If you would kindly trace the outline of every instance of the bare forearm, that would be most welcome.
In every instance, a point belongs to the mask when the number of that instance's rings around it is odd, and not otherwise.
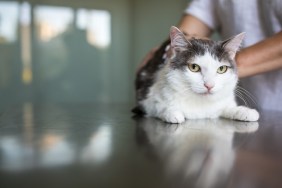
[[[178,25],[179,29],[183,32],[191,36],[205,37],[209,37],[211,35],[212,31],[209,27],[200,20],[192,15],[187,14],[183,16],[179,24]]]
[[[236,59],[238,67],[238,71],[239,77],[245,77],[263,73],[275,70],[282,68],[282,32],[280,32],[275,35],[252,46],[248,47],[237,53]]]

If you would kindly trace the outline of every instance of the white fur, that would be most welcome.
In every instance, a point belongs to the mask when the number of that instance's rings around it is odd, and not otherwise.
[[[172,69],[170,65],[171,61],[167,58],[165,67],[159,71],[157,76],[155,82],[150,89],[147,98],[139,103],[144,107],[144,108],[148,116],[158,117],[164,121],[171,123],[181,123],[188,119],[217,118],[221,116],[225,118],[247,121],[257,121],[259,117],[258,111],[244,107],[238,107],[236,103],[234,91],[238,80],[236,73],[232,69],[228,69],[226,73],[220,74],[216,73],[218,68],[223,65],[229,65],[228,63],[220,62],[216,59],[215,60],[209,52],[204,55],[195,57],[193,63],[198,64],[201,68],[201,72],[193,72],[189,70],[187,65],[186,70]],[[215,86],[207,94],[208,90],[204,85],[204,83]]]

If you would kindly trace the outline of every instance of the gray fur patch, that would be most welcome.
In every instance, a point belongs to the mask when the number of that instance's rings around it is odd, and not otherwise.
[[[184,69],[187,65],[188,63],[192,61],[194,57],[199,56],[201,56],[208,52],[216,59],[217,59],[221,62],[222,61],[231,63],[230,64],[231,68],[235,68],[236,66],[235,62],[231,59],[228,53],[224,48],[222,42],[215,41],[203,39],[199,39],[191,38],[193,39],[189,40],[189,45],[187,42],[187,50],[181,51],[176,51],[176,55],[175,56],[172,60],[171,65],[173,69]]]

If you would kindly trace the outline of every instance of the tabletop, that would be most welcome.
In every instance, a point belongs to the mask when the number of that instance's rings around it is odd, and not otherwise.
[[[282,112],[267,111],[261,112],[261,119],[257,122],[242,122],[223,119],[189,120],[181,124],[168,124],[154,118],[134,117],[130,110],[134,106],[127,104],[104,105],[94,104],[38,104],[27,103],[23,105],[15,106],[1,111],[0,118],[0,188],[33,187],[56,187],[81,188],[85,187],[110,188],[157,188],[206,187],[263,188],[282,187]]]

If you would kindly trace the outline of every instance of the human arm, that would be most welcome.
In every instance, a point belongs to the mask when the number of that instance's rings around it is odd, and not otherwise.
[[[212,31],[207,25],[197,18],[189,14],[185,14],[181,19],[178,25],[178,27],[181,31],[190,36],[194,36],[201,37],[201,38],[208,37],[211,35]],[[139,66],[138,65],[137,72],[143,67],[143,66],[147,64],[149,60],[153,57],[155,53],[158,49],[158,47],[156,47],[149,51],[143,59]]]
[[[196,17],[189,14],[185,14],[181,19],[179,25],[178,23],[178,28],[183,32],[189,35],[190,36],[195,36],[203,38],[208,37],[211,35],[212,31],[213,30],[206,25],[206,24]]]
[[[238,73],[240,78],[251,76],[271,71],[277,70],[281,68],[282,68],[282,31],[273,36],[255,44],[249,47],[245,48],[238,52],[236,56],[236,60],[238,68]]]
[[[236,56],[236,60],[238,68],[238,73],[240,78],[251,76],[272,71],[277,70],[282,68],[282,31],[273,36],[255,44],[249,47],[247,47],[238,52]],[[209,37],[213,31],[207,25],[200,20],[193,16],[188,14],[183,17],[180,22],[179,26],[180,30],[187,34],[191,36],[196,36],[201,38],[205,37]]]

